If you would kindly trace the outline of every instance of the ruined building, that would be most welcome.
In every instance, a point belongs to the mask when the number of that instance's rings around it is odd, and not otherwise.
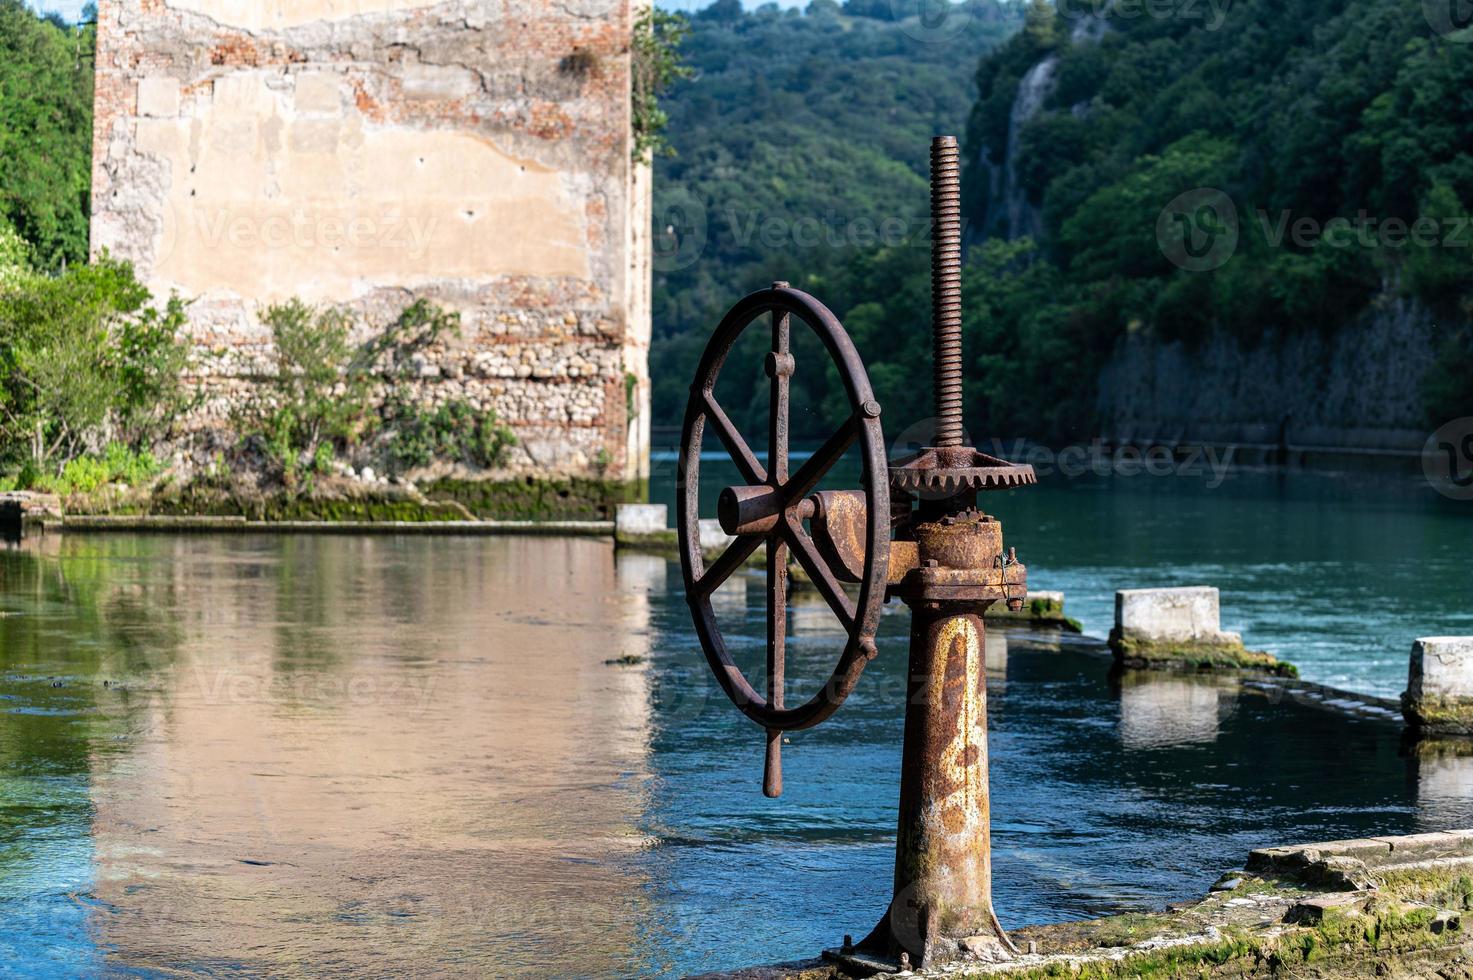
[[[219,420],[270,360],[270,334],[258,317],[266,306],[292,297],[353,308],[365,322],[383,324],[417,296],[462,312],[463,337],[419,366],[423,398],[464,397],[494,408],[519,438],[507,465],[512,472],[637,479],[648,465],[649,171],[631,158],[630,39],[640,0],[99,0],[92,245],[131,260],[156,294],[191,297],[190,318],[209,401],[201,418]]]

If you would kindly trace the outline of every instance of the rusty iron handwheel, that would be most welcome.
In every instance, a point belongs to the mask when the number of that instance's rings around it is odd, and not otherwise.
[[[887,584],[890,516],[888,469],[880,413],[861,359],[838,319],[814,297],[780,283],[741,299],[722,320],[702,355],[684,419],[677,487],[677,526],[687,600],[708,662],[722,688],[740,711],[772,733],[808,728],[823,721],[842,704],[875,654],[874,641]],[[805,703],[793,708],[782,707],[783,657],[787,597],[786,552],[790,549],[847,632],[847,643],[827,684]],[[791,476],[787,468],[788,379],[795,369],[787,337],[793,317],[809,325],[836,364],[851,411],[847,421]],[[863,470],[861,481],[866,507],[864,561],[857,600],[851,599],[801,523],[811,509],[803,503],[821,479],[855,442],[859,442]],[[780,494],[780,511],[767,529],[741,535],[707,567],[700,546],[700,459],[706,427],[712,427],[753,492]],[[763,544],[768,544],[768,696],[764,698],[742,673],[729,654],[711,604],[711,595]],[[766,366],[772,385],[767,468],[758,460],[715,399],[714,389],[723,364],[743,330],[770,314],[773,342]]]

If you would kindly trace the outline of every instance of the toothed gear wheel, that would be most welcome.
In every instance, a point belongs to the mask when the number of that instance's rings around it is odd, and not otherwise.
[[[939,494],[948,495],[967,490],[979,491],[1011,488],[1037,483],[1032,465],[1012,463],[969,448],[933,448],[925,449],[890,466],[891,488],[915,494]]]

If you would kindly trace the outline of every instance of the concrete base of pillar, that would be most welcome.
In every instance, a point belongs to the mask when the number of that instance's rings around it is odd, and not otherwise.
[[[1473,736],[1473,636],[1421,637],[1414,642],[1410,658],[1408,687],[1402,696],[1403,713],[1409,725],[1417,731],[1432,734]]]
[[[1245,671],[1297,677],[1297,669],[1265,652],[1246,649],[1239,634],[1220,630],[1219,592],[1213,587],[1166,588],[1121,590],[1116,592],[1116,622],[1108,641],[1121,667],[1140,669],[1169,669],[1193,671]]]

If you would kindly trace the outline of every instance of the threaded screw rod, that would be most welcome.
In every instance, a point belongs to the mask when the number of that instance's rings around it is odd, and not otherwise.
[[[931,144],[932,281],[933,379],[937,426],[935,445],[939,447],[959,447],[963,445],[963,393],[962,362],[960,170],[956,137],[938,135]]]

